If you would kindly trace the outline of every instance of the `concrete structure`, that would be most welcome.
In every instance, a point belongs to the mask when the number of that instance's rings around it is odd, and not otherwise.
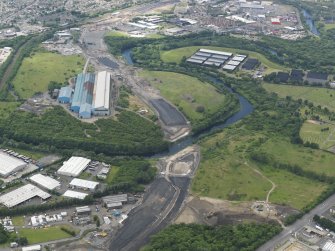
[[[51,195],[47,193],[35,186],[31,184],[26,184],[28,185],[23,186],[8,193],[0,197],[0,203],[4,205],[9,208],[16,206],[35,197],[39,197],[43,200],[45,200],[51,197]]]
[[[32,246],[22,247],[22,251],[41,251],[42,249],[41,245],[34,245]]]
[[[22,160],[15,157],[9,155],[1,151],[0,152],[0,175],[4,177],[6,177],[13,173],[14,173],[22,169],[27,166],[27,163]]]
[[[49,190],[53,190],[59,188],[61,185],[61,183],[54,179],[50,177],[41,174],[37,174],[30,177],[30,180],[40,186]]]
[[[63,103],[70,103],[71,101],[71,96],[72,98],[73,89],[69,86],[65,86],[67,87],[62,87],[59,92],[58,98],[58,102]]]
[[[67,176],[76,177],[80,175],[87,167],[89,164],[91,160],[86,158],[80,157],[76,157],[74,156],[69,159],[69,160],[64,162],[62,167],[57,171],[58,174]]]
[[[81,200],[85,198],[88,194],[80,192],[69,190],[68,190],[62,195],[65,197],[67,197],[77,199],[81,199]]]
[[[99,186],[99,182],[91,181],[75,178],[68,184],[74,188],[87,189],[93,191]]]
[[[102,71],[97,73],[93,92],[93,114],[96,116],[106,116],[110,115],[110,106],[111,86],[112,79],[111,77],[111,73],[110,73],[106,71]]]

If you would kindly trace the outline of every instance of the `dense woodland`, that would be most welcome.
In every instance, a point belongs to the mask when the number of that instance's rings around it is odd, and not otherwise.
[[[203,250],[212,251],[223,251],[227,250],[232,251],[252,251],[264,243],[273,236],[279,233],[281,229],[279,225],[269,224],[243,224],[235,226],[230,225],[215,227],[192,224],[189,225],[181,224],[172,225],[153,237],[152,238],[148,247],[143,248],[146,251],[175,251],[173,250],[184,251],[192,250],[197,251]]]
[[[59,106],[47,111],[41,116],[35,115],[31,113],[15,111],[6,119],[0,122],[0,133],[3,139],[13,139],[19,142],[23,142],[35,145],[40,145],[48,146],[48,151],[57,151],[57,149],[80,149],[86,151],[92,151],[96,153],[103,153],[109,155],[124,155],[128,154],[143,155],[160,152],[166,149],[167,143],[163,141],[163,134],[158,126],[134,113],[125,111],[118,115],[117,119],[104,119],[98,120],[95,124],[85,123],[78,120],[70,115]]]

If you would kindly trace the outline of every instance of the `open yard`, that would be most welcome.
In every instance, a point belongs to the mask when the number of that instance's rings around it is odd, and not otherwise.
[[[64,56],[56,53],[46,52],[37,52],[27,58],[25,58],[13,82],[15,90],[21,98],[28,98],[32,96],[38,92],[43,92],[47,91],[48,85],[51,80],[56,82],[63,83],[83,70],[84,60],[80,55]]]
[[[274,182],[277,186],[275,190],[270,197],[270,202],[289,205],[297,209],[301,209],[314,200],[327,188],[326,184],[295,175],[285,170],[275,169],[269,166],[259,165],[248,158],[247,152],[251,145],[264,135],[249,133],[251,132],[228,127],[224,132],[215,135],[204,139],[201,142],[202,161],[192,184],[192,192],[197,195],[236,201],[265,200],[267,193],[271,188],[271,183],[257,172],[258,171]],[[288,159],[298,155],[297,162],[305,158],[303,164],[307,163],[311,169],[318,162],[317,167],[335,174],[335,172],[330,170],[335,159],[332,155],[319,151],[314,154],[303,151],[301,152],[288,142],[282,141],[278,150],[277,144],[265,144],[262,148],[275,152],[284,159],[286,157],[284,149],[288,149],[289,154]]]
[[[248,57],[255,58],[256,58],[261,61],[262,64],[268,68],[267,73],[269,73],[273,71],[287,71],[289,70],[285,67],[281,65],[275,63],[269,60],[263,55],[259,53],[251,51],[229,48],[222,47],[202,46],[193,46],[189,47],[184,47],[167,51],[162,51],[161,54],[161,59],[166,62],[172,62],[179,63],[182,61],[183,57],[187,57],[187,58],[194,54],[198,49],[203,48],[221,51],[223,51],[240,54],[246,54],[250,56]]]
[[[335,90],[323,88],[314,87],[298,86],[287,85],[273,84],[264,83],[263,86],[267,91],[277,93],[281,97],[291,96],[294,99],[299,99],[311,101],[315,106],[320,105],[329,109],[335,112]]]
[[[28,239],[28,243],[31,244],[46,242],[50,241],[55,240],[63,239],[72,237],[72,236],[62,230],[61,231],[61,226],[54,226],[52,227],[48,227],[39,229],[29,228],[21,228],[19,231],[20,236],[26,237]],[[73,229],[68,226],[65,227],[71,230]]]
[[[225,95],[218,92],[215,87],[208,83],[202,82],[196,78],[182,74],[170,72],[150,71],[143,71],[140,75],[152,85],[160,91],[161,95],[170,101],[180,109],[192,122],[203,119],[209,115],[213,114],[225,105],[226,102]]]
[[[318,144],[321,149],[325,149],[326,150],[335,145],[335,125],[326,123],[325,124],[321,124],[313,123],[306,121],[303,125],[300,131],[300,136],[303,140],[305,142],[309,141],[309,142]]]

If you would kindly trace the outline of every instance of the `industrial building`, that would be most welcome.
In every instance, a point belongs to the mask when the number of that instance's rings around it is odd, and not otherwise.
[[[303,82],[304,74],[305,73],[301,70],[293,69],[291,72],[290,76],[290,80],[294,82]]]
[[[42,249],[41,245],[34,245],[32,246],[22,247],[22,251],[38,251],[42,250]]]
[[[24,161],[8,154],[4,152],[0,151],[0,174],[2,177],[6,177],[22,169],[27,166],[27,163]]]
[[[62,195],[65,197],[73,198],[75,199],[79,199],[83,200],[87,195],[88,197],[88,194],[80,192],[69,190],[68,190]]]
[[[75,178],[68,184],[73,188],[78,188],[86,190],[88,189],[92,191],[97,190],[95,189],[99,186],[99,182],[92,181],[86,180]]]
[[[242,69],[247,70],[252,70],[257,66],[260,64],[260,63],[258,59],[250,58],[242,65]]]
[[[325,83],[328,81],[328,74],[326,73],[310,72],[308,72],[307,75],[307,81],[310,83],[324,84]]]
[[[96,79],[94,87],[93,96],[93,114],[96,116],[106,116],[110,115],[110,105],[111,87],[111,83],[112,79],[110,73],[106,71],[101,71],[96,74]]]
[[[86,112],[87,105],[92,105],[93,99],[93,92],[95,81],[95,74],[91,73],[80,73],[79,75],[78,73],[76,80],[75,89],[71,105],[71,110],[74,112],[79,113],[79,116],[81,116],[80,112],[81,106],[85,106],[84,112],[85,111]]]
[[[43,200],[45,200],[51,197],[51,195],[45,192],[39,188],[31,184],[28,184],[21,187],[1,196],[0,199],[0,203],[4,205],[9,208],[16,206],[35,197],[39,197]]]
[[[58,102],[63,103],[69,103],[71,102],[72,92],[73,94],[73,89],[69,86],[64,86],[66,87],[62,87],[59,92],[58,98]]]
[[[278,72],[276,76],[275,80],[282,83],[287,83],[289,79],[289,73],[285,72]]]
[[[80,175],[87,167],[89,164],[91,160],[86,158],[80,157],[76,157],[74,156],[69,159],[69,160],[64,162],[61,168],[59,168],[57,172],[58,174],[72,177],[76,177]]]
[[[37,174],[30,177],[30,181],[31,181],[35,183],[40,186],[49,190],[53,190],[59,188],[61,185],[61,183],[54,179],[50,177],[41,174]]]
[[[122,208],[122,205],[127,203],[128,201],[128,195],[126,194],[121,194],[119,195],[115,195],[103,197],[102,199],[104,206],[108,209],[117,209]]]
[[[88,206],[84,206],[80,207],[76,207],[76,211],[77,215],[87,215],[91,214],[91,208]]]

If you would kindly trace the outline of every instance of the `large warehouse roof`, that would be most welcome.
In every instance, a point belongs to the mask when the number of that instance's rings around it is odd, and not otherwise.
[[[23,168],[26,164],[25,162],[17,158],[11,156],[5,153],[0,151],[0,175],[4,176],[8,176],[11,173],[16,171],[21,168]]]
[[[71,106],[71,109],[77,109],[78,112],[79,110],[80,105],[85,103],[92,104],[93,97],[93,93],[95,78],[95,74],[91,73],[80,73],[82,74],[78,74],[76,81],[75,89]]]
[[[46,199],[52,196],[39,188],[31,184],[26,184],[28,185],[23,186],[4,195],[0,197],[0,203],[1,203],[10,208],[20,204],[24,202],[37,196],[43,199]]]
[[[91,181],[75,178],[70,182],[70,184],[69,185],[81,188],[85,188],[93,190],[94,189],[99,185],[99,182]]]
[[[63,196],[73,198],[80,199],[84,199],[88,194],[80,192],[69,190],[67,190],[63,195]]]
[[[64,162],[62,167],[56,172],[59,174],[69,176],[76,177],[87,167],[91,160],[81,157],[71,157],[68,161]]]
[[[219,51],[206,49],[201,49],[198,51],[205,53],[215,54],[219,55],[230,56],[228,57],[232,56],[232,53]]]
[[[37,174],[30,177],[30,180],[39,185],[45,188],[50,190],[54,190],[55,189],[61,185],[61,183],[54,179],[50,177],[41,174]]]
[[[96,80],[93,93],[93,109],[103,109],[107,110],[109,109],[110,101],[110,97],[111,79],[111,75],[109,72],[105,71],[100,71],[102,72],[98,72],[96,76]]]

